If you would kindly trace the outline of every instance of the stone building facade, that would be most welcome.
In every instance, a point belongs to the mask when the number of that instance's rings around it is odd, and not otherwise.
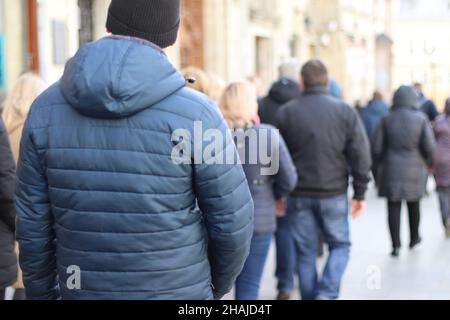
[[[391,85],[391,25],[387,21],[391,1],[401,0],[183,0],[182,24],[179,39],[176,46],[166,49],[171,60],[177,67],[197,66],[221,78],[226,82],[259,74],[267,86],[277,78],[277,68],[280,63],[291,58],[298,58],[302,63],[313,57],[326,61],[332,75],[344,88],[345,98],[350,102],[359,99],[366,100],[377,87],[389,93]],[[7,59],[8,83],[13,82],[20,72],[30,67],[29,32],[35,30],[36,36],[38,63],[34,63],[36,70],[50,83],[58,79],[62,72],[64,63],[83,43],[97,39],[107,34],[105,23],[110,0],[0,0],[0,4],[8,3],[8,19],[15,19],[13,13],[22,17],[22,23],[14,23],[15,29],[9,28],[7,34],[11,34],[7,46],[8,56],[21,57],[18,61]],[[27,28],[28,17],[27,4],[36,3],[37,22],[34,28]],[[0,21],[0,33],[4,32],[1,28],[10,24]]]
[[[450,47],[450,0],[430,0],[426,2],[407,0],[398,0],[395,10],[396,15],[394,36],[395,56],[394,81],[395,86],[405,83],[422,82],[426,95],[435,100],[440,109],[444,107],[444,102],[450,94],[450,61],[449,57]]]
[[[352,103],[358,101],[365,103],[371,96],[375,89],[383,91],[385,95],[390,95],[391,91],[392,50],[391,41],[392,26],[391,19],[392,4],[390,0],[315,0],[309,2],[308,13],[308,19],[309,29],[314,40],[311,50],[314,57],[322,59],[329,67],[331,76],[336,79],[343,89],[344,96],[347,101]]]

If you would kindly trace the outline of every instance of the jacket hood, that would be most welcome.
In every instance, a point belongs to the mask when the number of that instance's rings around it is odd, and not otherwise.
[[[129,37],[110,36],[82,47],[72,59],[67,63],[60,85],[63,96],[71,106],[83,115],[96,118],[125,118],[151,107],[158,102],[166,98],[185,86],[185,80],[170,63],[163,51],[158,47],[147,41]]]
[[[273,84],[272,88],[270,89],[269,96],[274,100],[282,104],[286,103],[299,96],[301,93],[298,82],[288,79],[281,79]]]
[[[419,96],[417,92],[413,87],[409,86],[402,86],[395,92],[393,102],[393,108],[397,108],[406,107],[411,108],[418,109]]]

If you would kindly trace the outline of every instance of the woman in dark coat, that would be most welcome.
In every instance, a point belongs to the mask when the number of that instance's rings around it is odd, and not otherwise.
[[[14,233],[15,231],[15,212],[13,202],[13,198],[15,182],[15,162],[13,158],[7,133],[3,122],[0,118],[0,300],[5,299],[5,292],[6,288],[14,284],[17,279],[17,263],[15,251]]]
[[[431,126],[428,120],[417,107],[418,95],[412,87],[403,86],[394,94],[394,104],[390,114],[383,118],[375,132],[372,141],[372,150],[374,162],[374,170],[378,183],[380,197],[388,198],[389,225],[393,246],[392,256],[397,257],[401,246],[400,235],[400,222],[402,201],[407,201],[409,212],[410,234],[411,239],[410,244],[411,250],[421,242],[419,231],[420,217],[420,200],[425,194],[425,183],[427,175],[427,168],[433,164],[433,154],[435,143]]]
[[[434,131],[437,142],[437,148],[435,154],[433,169],[438,190],[440,204],[442,216],[442,219],[447,236],[450,238],[450,97],[446,102],[444,115],[440,116],[436,121],[434,127]]]

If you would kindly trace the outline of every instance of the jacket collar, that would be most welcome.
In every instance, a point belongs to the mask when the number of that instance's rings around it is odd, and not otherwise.
[[[127,40],[133,42],[150,47],[154,49],[159,52],[165,56],[167,56],[166,55],[163,49],[157,45],[147,40],[135,37],[130,36],[116,35],[110,35],[106,37],[108,38],[122,40]]]
[[[315,86],[308,88],[303,91],[303,95],[315,95],[324,94],[328,94],[328,91],[326,87],[322,86]]]

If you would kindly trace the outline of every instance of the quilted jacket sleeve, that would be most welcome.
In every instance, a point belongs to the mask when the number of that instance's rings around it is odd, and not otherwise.
[[[0,220],[9,227],[13,233],[15,230],[15,214],[13,201],[15,181],[15,162],[12,154],[8,137],[3,121],[0,118]]]
[[[241,271],[248,255],[253,231],[253,203],[246,178],[241,165],[237,163],[233,164],[208,164],[204,162],[195,165],[195,188],[199,206],[204,215],[209,239],[209,252],[212,276],[212,284],[215,298],[220,299],[231,290],[237,277]],[[223,145],[222,150],[216,150],[217,159],[226,154],[237,155],[236,149],[227,125],[214,106],[209,107],[203,119],[203,130],[217,129],[227,141]]]
[[[53,222],[49,201],[47,184],[42,163],[33,140],[30,120],[28,120],[23,133],[18,170],[18,178],[16,193],[17,231],[17,237],[20,247],[20,262],[23,272],[27,298],[35,300],[54,300],[60,298],[57,278],[55,252]]]

